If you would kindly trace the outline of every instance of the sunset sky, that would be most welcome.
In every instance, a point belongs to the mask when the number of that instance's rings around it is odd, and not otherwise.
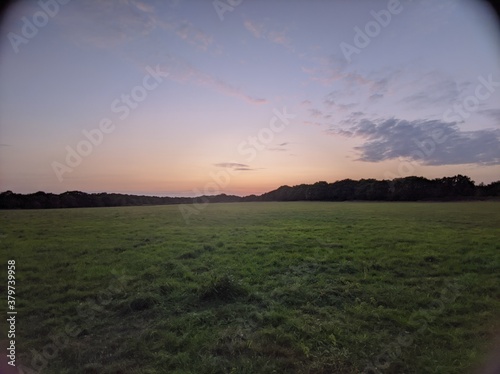
[[[119,0],[65,1],[21,2],[9,11],[1,25],[0,62],[0,191],[10,190],[20,193],[43,191],[57,193],[71,190],[177,196],[223,193],[240,195],[259,194],[283,185],[366,178],[389,179],[414,175],[430,178],[466,174],[476,181],[488,183],[500,179],[500,43],[497,19],[483,3],[462,0],[362,1],[167,0],[149,1]]]

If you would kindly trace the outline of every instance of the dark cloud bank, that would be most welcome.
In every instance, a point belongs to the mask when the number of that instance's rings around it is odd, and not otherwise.
[[[363,119],[345,129],[339,130],[332,129],[329,133],[365,139],[365,143],[355,149],[360,152],[360,161],[376,162],[400,158],[404,158],[416,161],[426,165],[441,165],[464,164],[493,165],[500,164],[500,129],[488,129],[472,131],[461,130],[456,123],[449,123],[438,120],[415,120],[411,121],[394,118],[377,120]]]

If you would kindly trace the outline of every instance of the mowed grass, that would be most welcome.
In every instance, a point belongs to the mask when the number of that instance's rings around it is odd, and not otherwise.
[[[186,224],[177,206],[131,207],[17,211],[1,211],[1,291],[5,296],[7,259],[16,259],[17,295],[17,353],[24,366],[50,373],[349,373],[372,372],[369,366],[381,373],[469,373],[483,360],[497,329],[500,313],[500,202],[435,203],[357,203],[299,202],[295,203],[257,203],[209,204]],[[2,317],[1,328],[5,339],[6,323]]]

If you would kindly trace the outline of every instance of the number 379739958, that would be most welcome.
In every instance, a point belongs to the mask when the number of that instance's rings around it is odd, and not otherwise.
[[[8,288],[8,303],[10,311],[15,309],[15,260],[9,260],[8,263],[8,278],[7,282]]]

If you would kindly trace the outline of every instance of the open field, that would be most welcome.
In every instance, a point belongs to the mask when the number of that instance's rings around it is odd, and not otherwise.
[[[307,203],[256,203],[210,204],[187,225],[176,206],[65,209],[57,210],[1,211],[1,295],[6,295],[7,260],[16,260],[17,353],[24,366],[50,373],[344,373],[371,372],[367,364],[383,373],[469,373],[481,362],[500,321],[500,202],[450,203]],[[6,321],[3,317],[1,339],[5,339]],[[1,310],[5,317],[5,300]]]

